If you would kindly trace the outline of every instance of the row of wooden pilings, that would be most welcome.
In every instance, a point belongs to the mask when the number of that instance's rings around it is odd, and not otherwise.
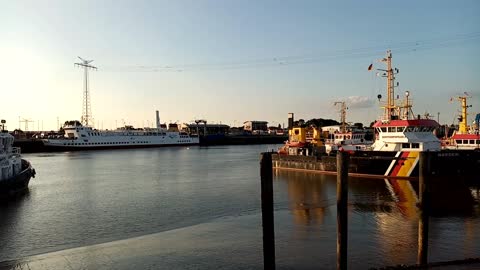
[[[266,152],[261,154],[260,170],[261,174],[261,194],[262,216],[264,269],[275,269],[275,241],[274,224],[273,187],[272,152]],[[348,226],[348,172],[350,156],[347,152],[338,152],[337,155],[337,260],[337,269],[347,269]],[[418,204],[421,209],[421,215],[419,219],[418,234],[418,244],[417,265],[426,265],[428,256],[428,240],[429,206],[430,197],[429,186],[429,179],[432,152],[421,152],[419,163],[419,202]]]

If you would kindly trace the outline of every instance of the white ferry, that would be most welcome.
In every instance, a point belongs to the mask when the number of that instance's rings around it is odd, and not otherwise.
[[[157,128],[150,128],[136,129],[131,126],[127,126],[113,130],[98,130],[91,127],[82,125],[79,121],[69,121],[65,122],[63,129],[65,133],[64,137],[52,139],[43,139],[44,146],[52,150],[75,150],[121,148],[159,147],[162,146],[175,146],[194,145],[199,144],[199,137],[190,135],[186,133],[178,131],[178,129],[170,130],[161,127],[158,112],[157,110]]]

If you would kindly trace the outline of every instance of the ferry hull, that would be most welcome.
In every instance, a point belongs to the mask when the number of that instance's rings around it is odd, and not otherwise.
[[[0,199],[4,199],[26,190],[28,186],[30,179],[35,176],[35,171],[31,165],[28,161],[22,159],[22,171],[17,175],[9,179],[0,181]]]
[[[142,148],[150,148],[169,147],[173,147],[190,146],[199,145],[198,141],[193,143],[171,144],[147,144],[143,145],[137,144],[139,145],[107,145],[85,146],[70,146],[58,145],[44,144],[45,151],[52,152],[72,151],[95,150],[123,149]]]
[[[402,152],[360,151],[352,154],[350,161],[349,172],[354,175],[381,178],[414,178],[418,177],[419,157],[419,152]],[[480,158],[480,151],[443,151],[436,152],[432,160],[432,169],[431,174],[441,176],[457,176],[474,177],[479,178]],[[335,155],[322,156],[318,157],[312,156],[292,156],[275,154],[272,156],[273,168],[280,169],[332,173],[336,173],[337,168]]]

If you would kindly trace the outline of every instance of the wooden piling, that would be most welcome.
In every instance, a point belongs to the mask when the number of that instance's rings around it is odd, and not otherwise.
[[[348,172],[350,156],[347,152],[343,152],[339,151],[337,154],[337,269],[347,269],[347,259],[348,237],[348,220],[347,215],[348,211],[347,207],[348,197]]]
[[[419,205],[421,208],[421,213],[419,218],[418,233],[418,245],[417,264],[422,265],[426,265],[428,262],[428,236],[429,220],[430,198],[430,189],[429,185],[430,177],[431,172],[432,152],[421,152],[419,162]]]
[[[266,152],[261,154],[260,168],[261,178],[261,194],[262,216],[263,240],[264,269],[275,269],[275,247],[274,224],[273,192],[272,154],[273,153]]]

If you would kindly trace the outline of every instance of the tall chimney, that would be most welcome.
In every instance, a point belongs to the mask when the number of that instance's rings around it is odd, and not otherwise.
[[[159,111],[157,109],[156,111],[156,125],[157,129],[160,129],[161,126],[160,123]]]
[[[294,120],[294,113],[288,113],[288,128],[289,130],[293,128]]]

